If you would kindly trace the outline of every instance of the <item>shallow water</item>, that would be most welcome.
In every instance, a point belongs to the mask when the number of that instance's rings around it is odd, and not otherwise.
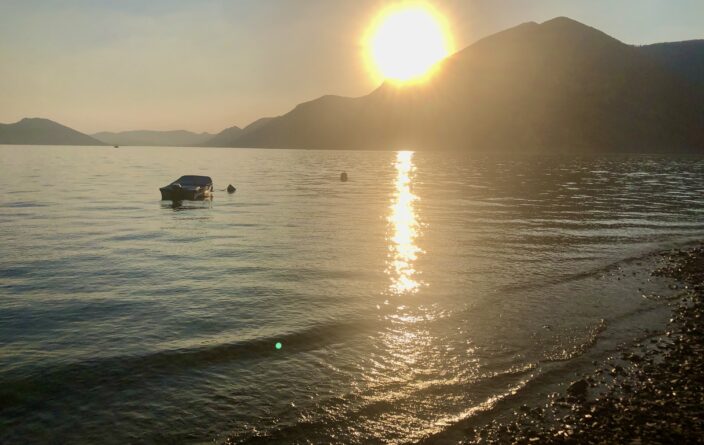
[[[643,273],[650,253],[701,238],[704,233],[704,157],[499,157],[436,153],[165,148],[0,147],[0,406],[0,442],[96,443],[153,442],[264,441],[412,442],[447,430],[480,411],[498,410],[497,402],[549,386],[587,355],[605,354],[668,317],[664,304],[641,296],[661,286]],[[159,200],[158,188],[184,174],[210,174],[219,190],[232,183],[238,188],[234,196],[220,190],[213,200],[175,206]],[[341,170],[349,173],[349,182],[338,181]]]

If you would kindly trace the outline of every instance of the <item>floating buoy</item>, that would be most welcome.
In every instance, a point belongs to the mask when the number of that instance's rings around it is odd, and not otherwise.
[[[343,182],[347,182],[348,178],[348,176],[346,172],[342,172],[340,176],[340,181]]]
[[[233,185],[229,184],[227,188],[227,192],[230,194],[234,193],[236,190],[236,189]]]

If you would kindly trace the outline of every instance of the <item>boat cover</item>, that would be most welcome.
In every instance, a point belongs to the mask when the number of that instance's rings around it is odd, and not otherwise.
[[[173,183],[177,183],[183,186],[208,186],[212,184],[211,178],[206,176],[187,175],[181,177]]]

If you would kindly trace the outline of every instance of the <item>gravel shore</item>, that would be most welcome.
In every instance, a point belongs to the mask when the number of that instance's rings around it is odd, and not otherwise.
[[[466,443],[473,444],[515,443],[520,444],[570,443],[581,444],[675,444],[704,443],[704,244],[697,247],[662,253],[666,264],[651,274],[673,280],[671,288],[679,291],[677,300],[673,300],[674,310],[665,334],[651,337],[611,360],[598,366],[595,372],[573,382],[561,393],[553,394],[547,404],[540,406],[523,406],[514,412],[509,420],[495,421],[486,426],[469,431]]]

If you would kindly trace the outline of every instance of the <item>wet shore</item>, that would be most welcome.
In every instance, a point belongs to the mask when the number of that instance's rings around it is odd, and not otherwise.
[[[654,334],[603,363],[597,363],[595,372],[571,382],[561,393],[552,394],[546,404],[538,406],[522,406],[511,414],[508,419],[495,420],[487,425],[467,430],[467,444],[519,443],[576,443],[614,443],[637,444],[704,443],[704,244],[696,247],[662,253],[664,262],[652,275],[671,279],[670,288],[675,291],[676,298],[670,301],[674,311],[665,333]]]

